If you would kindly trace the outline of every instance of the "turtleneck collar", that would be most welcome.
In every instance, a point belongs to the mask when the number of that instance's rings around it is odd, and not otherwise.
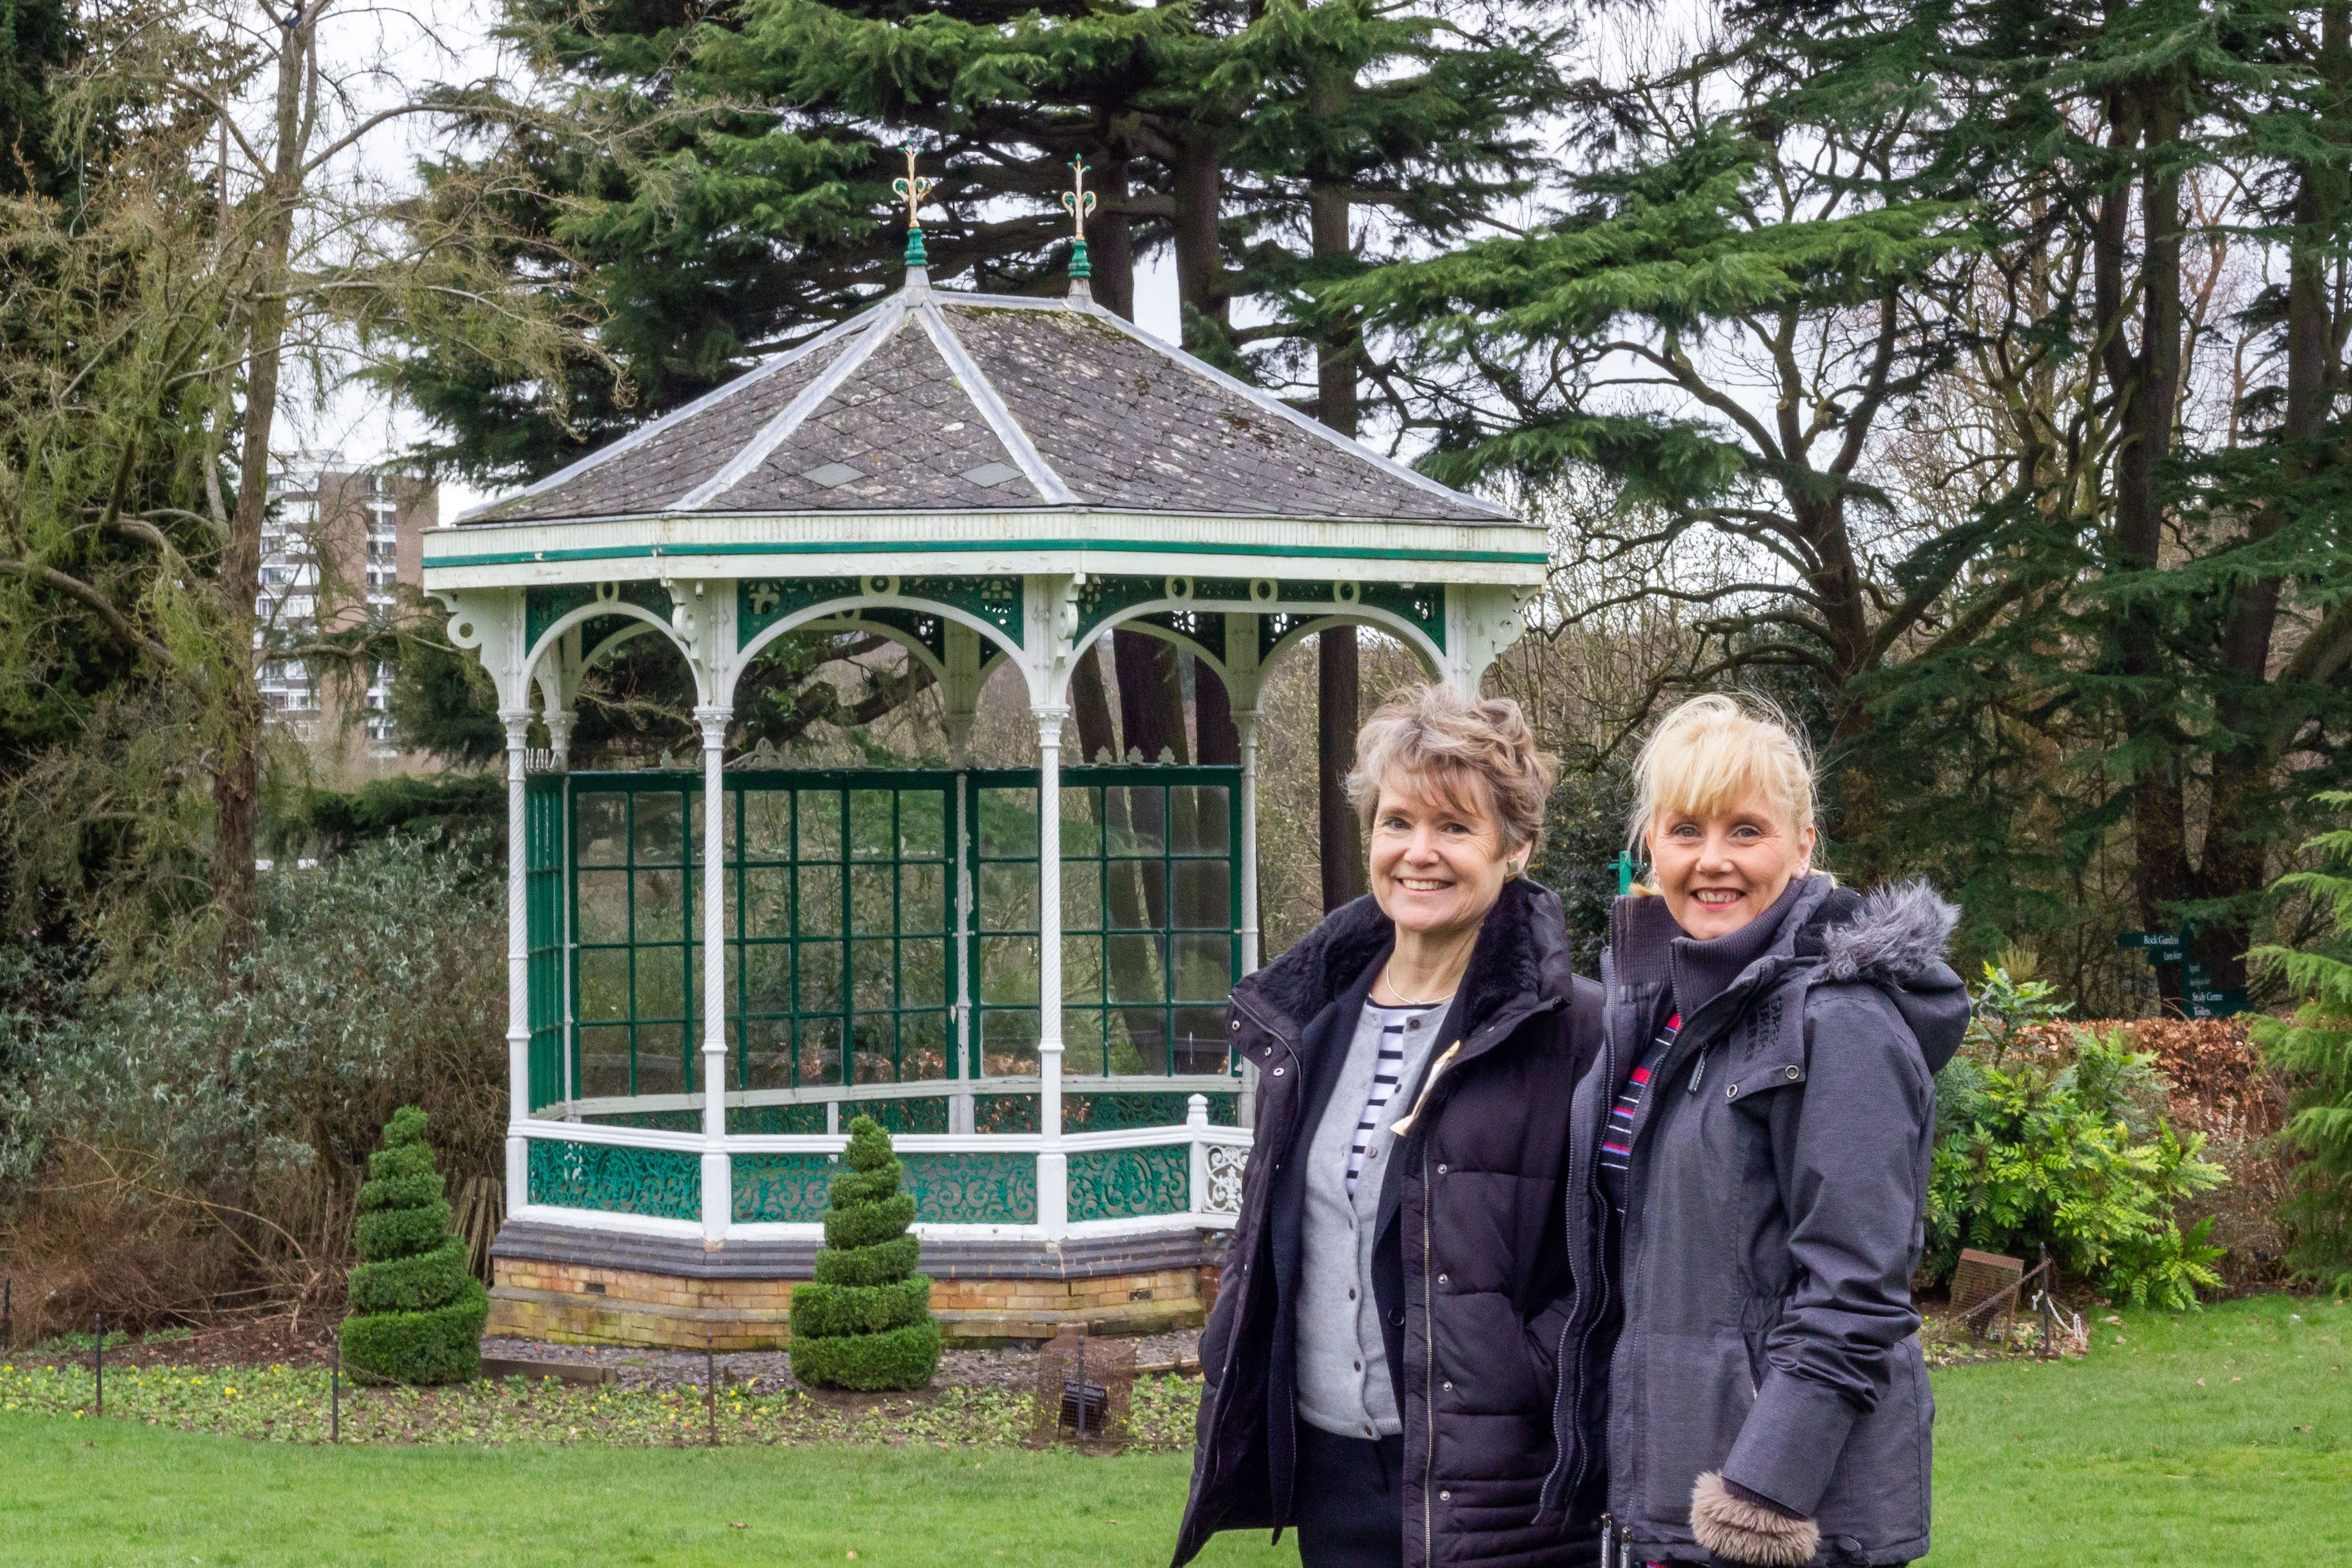
[[[1748,966],[1771,950],[1787,913],[1801,897],[1808,878],[1792,878],[1774,903],[1748,924],[1722,937],[1704,941],[1678,935],[1670,942],[1672,985],[1678,1012],[1687,1020],[1727,988]]]
[[[1670,914],[1664,898],[1654,895],[1621,899],[1617,914],[1616,967],[1618,983],[1664,983],[1670,986],[1676,1011],[1687,1020],[1727,987],[1750,964],[1771,951],[1788,916],[1811,883],[1823,878],[1793,878],[1775,902],[1745,927],[1719,938],[1703,941],[1686,936]]]

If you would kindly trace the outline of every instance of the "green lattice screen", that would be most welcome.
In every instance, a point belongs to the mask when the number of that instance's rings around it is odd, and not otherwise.
[[[1072,767],[1062,772],[1063,1026],[1066,1070],[1074,1073],[1222,1073],[1229,1065],[1222,1016],[1226,996],[1239,974],[1239,769],[1226,766]],[[1001,770],[968,774],[978,947],[976,1072],[998,1076],[1036,1072],[1038,1025],[1037,867],[1039,810],[1034,770]]]
[[[564,900],[564,781],[562,776],[542,774],[526,780],[525,821],[526,914],[530,1088],[532,1110],[567,1098],[564,1072],[563,942]]]
[[[866,772],[729,774],[725,830],[730,1088],[757,1089],[947,1077],[955,984],[951,875],[953,780],[947,774]],[[579,1095],[591,1098],[693,1092],[697,1088],[701,951],[698,891],[702,831],[697,774],[572,774],[574,1047]]]

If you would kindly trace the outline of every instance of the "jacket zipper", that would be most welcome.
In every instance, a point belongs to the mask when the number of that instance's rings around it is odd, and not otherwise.
[[[1688,1087],[1688,1092],[1694,1095],[1697,1093],[1702,1080],[1707,1055],[1707,1047],[1702,1047],[1696,1058],[1693,1073]]]
[[[1433,1333],[1424,1358],[1424,1468],[1423,1495],[1423,1511],[1424,1534],[1423,1568],[1433,1562],[1433,1532],[1432,1492],[1435,1443],[1433,1387],[1434,1384],[1434,1342]],[[1427,1140],[1423,1141],[1422,1153],[1423,1177],[1423,1227],[1424,1310],[1424,1333],[1430,1333],[1430,1325],[1433,1323],[1433,1300],[1430,1213],[1435,1194],[1430,1179]]]
[[[1585,1474],[1587,1457],[1580,1430],[1574,1468],[1569,1472],[1566,1487],[1555,1494],[1552,1489],[1568,1463],[1568,1416],[1581,1414],[1582,1368],[1580,1352],[1571,1363],[1569,1352],[1578,1324],[1584,1318],[1581,1271],[1577,1266],[1581,1253],[1573,1221],[1573,1199],[1563,1217],[1573,1289],[1570,1310],[1564,1324],[1555,1359],[1555,1465],[1539,1497],[1539,1510],[1549,1505],[1565,1510]],[[1610,1030],[1604,994],[1601,1083],[1606,1095],[1614,1082],[1615,1049]],[[1570,1179],[1573,1183],[1580,1167],[1578,1152],[1579,1124],[1572,1115],[1569,1133]],[[1606,1310],[1607,1273],[1604,1244],[1598,1258],[1591,1259],[1596,1271],[1601,1310]],[[1613,966],[1603,953],[1604,971],[1613,974]],[[1587,1182],[1589,1199],[1593,1196],[1592,1183]]]

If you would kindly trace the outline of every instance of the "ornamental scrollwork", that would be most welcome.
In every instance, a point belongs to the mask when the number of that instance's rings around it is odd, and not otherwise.
[[[1176,1144],[1143,1148],[1082,1152],[1067,1156],[1068,1216],[1074,1221],[1184,1214],[1189,1208],[1190,1144]]]
[[[738,1223],[819,1223],[828,1204],[831,1181],[841,1167],[832,1156],[815,1153],[737,1154],[731,1158],[731,1215]]]
[[[692,1221],[700,1215],[700,1163],[698,1155],[671,1150],[651,1150],[557,1140],[532,1139],[529,1144],[528,1169],[530,1201],[537,1205]]]
[[[1212,1144],[1205,1149],[1207,1190],[1204,1197],[1203,1213],[1238,1215],[1241,1210],[1244,1180],[1249,1153],[1247,1149]]]
[[[1039,1216],[1035,1157],[1026,1153],[907,1153],[900,1156],[905,1171],[903,1188],[915,1195],[919,1221],[938,1224],[1034,1224]]]

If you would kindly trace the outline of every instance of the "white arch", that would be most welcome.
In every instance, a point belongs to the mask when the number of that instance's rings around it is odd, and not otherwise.
[[[1424,673],[1433,682],[1443,679],[1444,656],[1423,631],[1389,612],[1360,609],[1356,614],[1329,616],[1309,620],[1287,631],[1261,655],[1260,672],[1269,671],[1277,660],[1311,637],[1341,626],[1367,626],[1398,637],[1422,666]]]
[[[528,651],[524,660],[525,691],[537,683],[544,695],[547,687],[540,672],[541,661],[571,629],[598,616],[616,615],[640,621],[660,633],[692,668],[691,652],[676,633],[666,616],[618,596],[609,600],[600,599],[565,613],[551,625]],[[604,650],[618,644],[609,637],[583,663],[583,667]],[[628,637],[642,635],[632,630],[622,635]]]
[[[1307,636],[1341,625],[1363,625],[1395,637],[1409,648],[1433,679],[1443,668],[1443,653],[1422,628],[1391,611],[1360,604],[1317,604],[1306,605],[1277,600],[1265,603],[1163,598],[1123,608],[1092,628],[1072,651],[1072,665],[1091,646],[1121,626],[1148,615],[1181,612],[1307,615],[1315,617],[1290,630],[1262,654],[1257,666],[1261,680],[1276,660]],[[1230,675],[1221,656],[1203,651],[1202,644],[1187,636],[1180,644],[1210,664],[1223,681],[1231,686]],[[1147,624],[1129,628],[1175,641],[1179,640],[1166,629]],[[1328,609],[1337,613],[1317,616],[1315,612]]]
[[[933,616],[970,627],[1017,663],[1023,651],[1003,630],[981,616],[939,602],[896,594],[860,593],[806,605],[770,625],[738,652],[731,662],[722,700],[731,705],[739,675],[775,639],[816,622],[835,618],[846,612],[868,608],[896,608]],[[880,623],[858,623],[911,647],[938,674],[944,674],[943,666],[918,642]]]

